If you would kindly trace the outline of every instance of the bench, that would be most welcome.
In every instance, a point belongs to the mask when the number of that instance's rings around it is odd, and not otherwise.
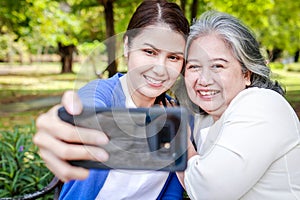
[[[63,184],[57,177],[54,177],[49,184],[40,190],[29,194],[26,194],[22,196],[18,197],[0,198],[0,200],[32,200],[45,196],[45,195],[50,193],[54,191],[54,195],[53,199],[56,200],[58,200],[60,191]]]

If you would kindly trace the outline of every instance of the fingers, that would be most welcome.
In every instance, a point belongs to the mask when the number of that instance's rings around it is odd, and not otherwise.
[[[39,116],[36,121],[36,125],[38,130],[38,134],[39,132],[44,133],[46,133],[59,140],[70,143],[81,143],[89,145],[93,145],[97,146],[107,144],[109,141],[107,135],[102,132],[97,130],[84,128],[76,127],[68,123],[62,121],[57,115],[57,111],[60,106],[55,106],[48,112]]]
[[[39,147],[39,154],[40,156],[44,161],[49,170],[53,172],[60,180],[65,181],[63,182],[68,181],[72,179],[84,179],[88,177],[89,171],[86,169],[78,167],[71,166],[67,161],[66,159],[62,159],[63,156],[64,158],[67,154],[68,155],[64,149],[64,145],[62,145],[60,141],[42,132],[38,132],[33,138],[35,145],[36,143]],[[61,153],[61,150],[63,152],[65,153]]]
[[[107,152],[103,149],[95,146],[86,145],[82,145],[70,143],[67,143],[63,141],[57,139],[46,133],[40,132],[41,133],[35,135],[34,139],[34,143],[38,145],[40,147],[40,151],[50,151],[57,157],[62,160],[95,160],[103,162],[108,160],[108,156]],[[47,141],[48,142],[43,142],[43,141]]]
[[[179,105],[177,105],[175,100],[173,99],[168,100],[166,99],[167,108],[168,107],[176,107]]]
[[[43,150],[39,152],[40,156],[43,158],[48,169],[54,173],[61,181],[65,182],[76,179],[82,180],[88,177],[89,173],[89,171],[90,170],[79,167],[77,167],[73,166],[66,162],[59,159],[50,151]]]
[[[83,145],[78,145],[70,143],[67,143],[61,140],[46,132],[40,131],[36,133],[33,139],[34,143],[39,146],[39,150],[41,158],[45,161],[46,165],[57,177],[63,181],[67,181],[77,179],[83,179],[87,178],[89,171],[83,168],[73,166],[68,163],[69,160],[94,160],[103,162],[108,160],[108,154],[101,148],[95,146]],[[91,141],[88,143],[93,143],[91,139],[83,139],[80,141]],[[75,141],[80,139],[72,140],[70,141]]]
[[[106,134],[100,131],[94,129],[90,129],[78,127],[73,126],[68,124],[67,126],[71,126],[69,132],[67,132],[61,137],[60,138],[64,141],[74,143],[80,143],[84,144],[89,145],[99,146],[107,144],[109,141],[109,140]]]
[[[166,99],[165,103],[166,101],[166,107],[177,107],[178,105],[174,99],[170,99],[166,98],[165,101]],[[160,107],[165,107],[161,101],[159,103]]]
[[[167,101],[174,107],[178,106],[177,101],[174,99],[169,100],[171,101]]]
[[[62,105],[64,106],[68,113],[72,114],[73,115],[77,115],[81,113],[83,108],[82,104],[79,97],[77,93],[73,91],[66,91],[63,96],[62,99]]]

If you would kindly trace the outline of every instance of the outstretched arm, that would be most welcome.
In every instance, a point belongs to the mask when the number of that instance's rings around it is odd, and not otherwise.
[[[69,164],[68,160],[92,160],[105,161],[108,159],[108,155],[100,146],[108,143],[108,138],[104,133],[96,130],[84,128],[76,127],[68,123],[61,121],[57,114],[58,110],[61,106],[64,106],[68,112],[73,115],[79,115],[82,111],[82,104],[76,92],[68,91],[63,95],[61,105],[55,106],[46,113],[39,116],[36,121],[37,131],[32,141],[39,147],[39,152],[47,167],[60,179],[65,182],[66,181],[77,179],[86,179],[89,173],[89,170],[80,167],[76,167]]]

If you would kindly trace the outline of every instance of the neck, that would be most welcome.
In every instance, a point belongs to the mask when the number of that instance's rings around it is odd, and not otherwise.
[[[149,107],[153,106],[154,103],[156,98],[152,98],[143,96],[137,92],[133,93],[131,93],[131,97],[133,101],[137,107]]]

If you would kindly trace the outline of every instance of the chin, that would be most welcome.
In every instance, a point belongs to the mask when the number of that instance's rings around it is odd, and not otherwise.
[[[164,92],[159,91],[155,92],[157,91],[153,92],[155,91],[142,91],[144,92],[140,92],[145,96],[151,98],[155,98],[159,96],[159,95],[163,93]]]

